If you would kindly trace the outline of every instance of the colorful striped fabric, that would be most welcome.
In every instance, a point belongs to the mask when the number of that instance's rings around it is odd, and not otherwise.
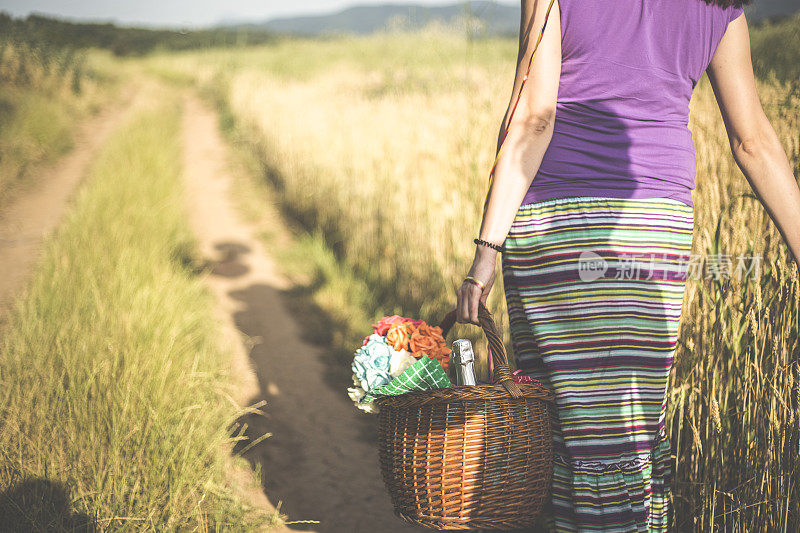
[[[671,521],[670,486],[672,472],[669,440],[664,429],[666,390],[676,344],[693,233],[693,207],[672,198],[633,199],[581,196],[556,198],[521,205],[504,244],[507,251],[502,256],[504,286],[516,363],[523,373],[539,379],[555,391],[557,408],[551,420],[554,434],[555,462],[551,498],[544,511],[551,531],[653,532],[667,530]]]

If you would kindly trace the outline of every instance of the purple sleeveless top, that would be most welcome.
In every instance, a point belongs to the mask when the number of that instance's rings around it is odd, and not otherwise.
[[[689,104],[693,89],[709,64],[729,22],[741,15],[744,9],[737,7],[723,8],[697,0],[559,0],[561,15],[562,61],[553,136],[522,204],[563,196],[597,196],[617,198],[645,198],[670,197],[693,206],[691,193],[696,173],[694,143],[688,126]]]

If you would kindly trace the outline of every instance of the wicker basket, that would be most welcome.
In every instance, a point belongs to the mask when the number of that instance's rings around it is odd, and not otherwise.
[[[505,349],[489,311],[481,304],[479,310],[479,320],[488,341],[493,362],[493,385],[460,386],[379,398],[379,455],[382,474],[397,515],[409,522],[435,529],[512,529],[534,525],[549,494],[553,468],[552,436],[549,418],[554,399],[553,393],[538,382],[523,384],[513,383]],[[445,337],[455,322],[456,312],[451,311],[440,324]]]

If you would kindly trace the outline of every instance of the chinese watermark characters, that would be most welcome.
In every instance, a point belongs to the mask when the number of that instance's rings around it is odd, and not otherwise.
[[[582,252],[579,258],[578,267],[579,276],[584,281],[591,281],[605,275],[610,269],[614,273],[608,277],[616,279],[651,279],[660,271],[665,277],[668,272],[691,279],[715,280],[732,279],[742,280],[749,276],[756,280],[759,276],[762,259],[760,254],[751,255],[713,254],[708,255],[696,254],[673,256],[666,254],[644,254],[640,255],[618,254],[609,260],[594,252]]]

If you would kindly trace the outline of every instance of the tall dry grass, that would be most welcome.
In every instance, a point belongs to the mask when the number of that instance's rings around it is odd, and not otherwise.
[[[43,43],[24,40],[18,37],[0,36],[0,77],[4,84],[47,92],[54,95],[80,94],[89,73],[86,64],[86,54],[73,49],[53,47]]]
[[[72,135],[76,120],[96,110],[108,95],[111,78],[109,72],[103,73],[95,60],[100,54],[89,54],[72,49],[56,47],[15,36],[0,34],[0,205],[11,190],[25,184],[31,168],[50,160],[67,151],[72,146]]]
[[[705,279],[688,284],[676,363],[670,384],[669,423],[678,466],[675,484],[675,509],[685,528],[706,531],[795,531],[800,527],[800,362],[798,303],[800,299],[797,272],[779,233],[731,158],[722,119],[706,79],[693,98],[691,127],[696,145],[698,173],[696,199],[694,250],[711,261],[716,253],[735,260],[740,255],[761,257],[760,273],[742,281],[733,276],[727,280]],[[795,169],[795,176],[800,175],[800,92],[797,85],[769,76],[769,81],[758,81],[759,97]],[[755,56],[763,49],[755,47]]]
[[[161,56],[150,59],[149,68],[203,86],[217,99],[241,141],[260,159],[265,178],[277,189],[286,209],[307,228],[321,234],[343,267],[371,290],[367,314],[376,317],[393,312],[438,321],[455,302],[454,291],[469,267],[498,126],[509,97],[517,44],[511,40],[469,41],[450,33],[429,31],[412,35],[388,33],[369,37],[294,42],[256,49]],[[749,254],[764,257],[758,277],[739,280],[693,279],[688,283],[676,362],[671,378],[668,422],[677,461],[674,505],[680,531],[797,531],[800,525],[800,373],[798,339],[798,278],[776,229],[757,200],[736,196],[748,192],[748,184],[732,159],[712,91],[705,77],[694,92],[690,125],[697,149],[696,225],[693,254]],[[800,163],[797,85],[773,75],[757,84],[766,111],[796,169]],[[507,321],[500,280],[489,300],[508,342]],[[322,307],[339,316],[349,316],[345,304],[331,297]],[[342,341],[354,343],[369,324],[354,324]],[[755,31],[753,43],[771,40]],[[459,332],[478,340],[472,329]],[[755,47],[754,55],[772,53]],[[800,24],[800,17],[786,23]]]

